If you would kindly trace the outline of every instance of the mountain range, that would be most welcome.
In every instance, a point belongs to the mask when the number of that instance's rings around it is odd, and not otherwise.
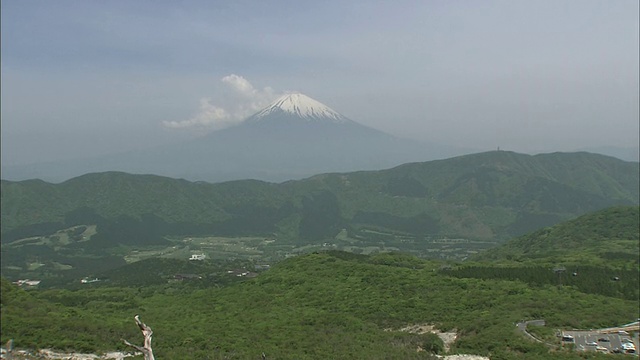
[[[135,175],[117,172],[88,174],[55,185],[38,179],[18,182],[2,180],[1,203],[2,243],[25,237],[46,234],[75,225],[102,224],[102,229],[112,229],[117,240],[161,238],[167,235],[201,234],[274,236],[281,241],[316,242],[332,239],[344,229],[354,236],[368,236],[362,231],[388,231],[425,237],[444,237],[482,239],[506,239],[566,220],[588,212],[615,205],[639,205],[639,164],[590,153],[558,153],[530,156],[502,150],[427,162],[405,164],[388,170],[321,174],[306,179],[276,184],[253,180],[235,181],[214,184],[147,175]]]
[[[176,178],[214,182],[243,179],[255,179],[278,182],[293,179],[299,179],[326,172],[384,169],[404,163],[440,159],[473,152],[469,150],[399,138],[350,120],[327,106],[305,95],[298,93],[290,93],[281,97],[265,108],[235,126],[214,132],[200,138],[182,143],[79,160],[3,167],[3,179],[22,180],[35,178],[55,182],[59,182],[88,173],[111,171],[120,171],[139,174],[152,174]]]

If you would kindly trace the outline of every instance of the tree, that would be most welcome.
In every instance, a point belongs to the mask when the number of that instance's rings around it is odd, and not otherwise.
[[[442,339],[436,334],[432,333],[425,334],[426,339],[423,343],[422,348],[426,351],[434,354],[438,354],[444,351],[444,343]]]
[[[134,317],[136,323],[141,330],[144,337],[144,346],[142,347],[134,345],[123,339],[125,344],[134,348],[144,354],[144,360],[155,360],[152,349],[151,345],[151,341],[153,332],[151,328],[147,325],[143,323],[139,320],[139,314]]]

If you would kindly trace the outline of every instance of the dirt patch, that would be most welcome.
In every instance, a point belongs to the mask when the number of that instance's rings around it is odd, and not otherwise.
[[[444,344],[444,348],[445,352],[448,352],[452,343],[456,340],[457,336],[457,332],[453,331],[449,332],[443,332],[437,329],[434,325],[428,324],[415,324],[413,325],[408,325],[396,331],[399,331],[417,334],[433,333],[440,337]],[[390,331],[392,329],[386,329]],[[457,360],[456,358],[451,360]],[[468,360],[474,360],[473,358]],[[462,360],[463,358],[459,359]]]
[[[141,355],[139,352],[133,353],[117,352],[119,351],[108,352],[102,355],[77,353],[71,352],[72,353],[58,352],[48,349],[42,349],[38,351],[18,350],[13,350],[11,354],[15,360],[33,360],[37,359],[56,360],[123,360],[126,358]],[[3,359],[7,358],[6,349],[2,348],[2,354],[0,358]]]

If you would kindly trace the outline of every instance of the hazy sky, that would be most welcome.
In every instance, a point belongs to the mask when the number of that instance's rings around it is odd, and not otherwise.
[[[638,0],[464,1],[114,1],[34,1],[2,0],[1,5],[1,158],[5,165],[90,156],[183,140],[235,123],[288,90],[303,92],[355,121],[399,136],[488,150],[499,147],[520,152],[565,151],[591,146],[638,147],[639,119],[639,15]]]

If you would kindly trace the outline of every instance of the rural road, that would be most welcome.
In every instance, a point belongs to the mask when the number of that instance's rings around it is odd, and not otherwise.
[[[545,320],[530,320],[528,321],[517,322],[516,327],[521,331],[527,336],[535,341],[551,346],[551,345],[544,342],[538,339],[532,335],[526,330],[528,325],[541,326],[545,326]]]

